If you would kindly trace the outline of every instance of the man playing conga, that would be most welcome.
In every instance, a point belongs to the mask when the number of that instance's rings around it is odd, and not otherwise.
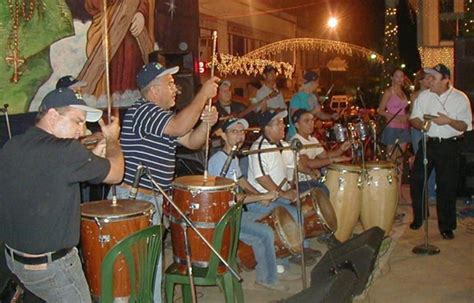
[[[89,107],[70,90],[62,88],[51,92],[43,99],[37,118],[37,123],[25,133],[11,139],[0,151],[0,160],[2,164],[0,179],[0,202],[1,206],[0,219],[2,226],[0,233],[0,240],[5,242],[6,261],[9,268],[33,294],[48,302],[91,302],[89,290],[75,246],[79,243],[80,228],[80,182],[102,183],[118,183],[122,179],[124,166],[122,153],[118,142],[119,126],[116,119],[109,126],[100,121],[101,130],[107,142],[105,159],[98,157],[81,145],[77,139],[82,135],[85,122],[94,122],[99,120],[102,114],[100,110]]]
[[[214,107],[209,111],[208,107],[204,107],[208,99],[216,96],[218,78],[214,77],[206,82],[189,105],[176,114],[169,110],[174,106],[177,89],[172,75],[178,72],[180,67],[166,68],[158,63],[150,63],[142,67],[137,77],[137,82],[143,97],[137,101],[127,110],[123,122],[123,128],[121,134],[121,144],[124,152],[125,164],[125,174],[122,184],[117,187],[117,197],[122,198],[128,198],[138,165],[141,164],[147,168],[157,183],[165,190],[169,190],[174,176],[175,168],[175,151],[178,143],[190,149],[199,149],[207,139],[207,127],[216,123],[218,118],[217,112]],[[162,196],[155,196],[152,183],[148,176],[143,176],[140,180],[137,199],[153,202],[158,205],[158,216],[155,215],[155,224],[160,220]],[[158,270],[155,282],[154,302],[161,302],[161,270]],[[194,129],[193,128],[200,118],[202,123]],[[161,268],[161,257],[158,267]]]
[[[278,280],[289,280],[300,278],[291,274],[278,275],[274,243],[274,235],[272,229],[267,225],[255,222],[262,216],[258,213],[245,210],[242,214],[242,221],[239,239],[252,247],[255,257],[257,263],[256,268],[256,284],[257,284],[269,289],[287,291],[289,287]],[[209,161],[209,175],[220,176],[227,158],[232,156],[232,161],[226,173],[225,177],[238,181],[238,185],[248,194],[253,196],[253,202],[260,203],[264,205],[279,195],[275,191],[265,199],[264,195],[259,195],[258,191],[243,178],[239,165],[239,159],[231,152],[234,146],[240,148],[245,139],[245,130],[249,125],[245,119],[241,119],[231,118],[224,123],[221,128],[223,132],[222,137],[225,144],[223,148],[212,156]]]
[[[299,165],[303,171],[310,172],[310,174],[300,173],[300,190],[305,191],[315,187],[323,187],[326,192],[328,192],[327,188],[316,179],[320,176],[319,168],[335,163],[348,161],[352,158],[343,155],[351,146],[350,142],[346,141],[335,150],[327,151],[322,147],[315,146],[310,148],[303,148],[300,152]],[[319,144],[320,142],[312,135],[314,131],[314,115],[310,112],[304,109],[297,109],[292,116],[292,120],[296,128],[297,133],[292,137],[290,141],[297,139],[304,145]]]

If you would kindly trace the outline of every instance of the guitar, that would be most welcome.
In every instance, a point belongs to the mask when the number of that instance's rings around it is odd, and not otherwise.
[[[272,92],[265,97],[260,100],[254,104],[252,104],[243,111],[242,112],[235,115],[237,119],[238,118],[243,118],[257,107],[270,99],[275,98],[273,97],[279,96],[277,95],[281,93],[277,90],[273,90]]]

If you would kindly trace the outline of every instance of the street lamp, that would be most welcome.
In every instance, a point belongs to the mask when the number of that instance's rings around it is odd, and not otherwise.
[[[334,17],[331,17],[329,18],[327,23],[328,27],[332,29],[336,27],[338,23],[338,19]]]

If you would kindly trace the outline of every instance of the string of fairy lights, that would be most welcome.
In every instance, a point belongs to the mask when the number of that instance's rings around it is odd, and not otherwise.
[[[474,0],[465,0],[464,5],[464,14],[463,31],[464,36],[474,36]]]
[[[283,74],[287,78],[291,79],[294,71],[294,68],[292,64],[285,62],[279,62],[271,60],[265,59],[243,57],[239,56],[235,56],[228,54],[217,54],[214,60],[215,60],[214,64],[216,69],[221,75],[226,76],[232,74],[245,74],[248,76],[256,76],[263,73],[265,66],[269,65],[275,68],[277,74]],[[212,66],[212,59],[207,65],[208,67]]]
[[[383,72],[383,84],[387,87],[391,85],[391,74],[392,70],[399,66],[400,61],[398,45],[398,28],[396,16],[397,14],[397,7],[387,7],[385,11],[385,20],[384,43],[384,48],[383,53],[384,57]]]

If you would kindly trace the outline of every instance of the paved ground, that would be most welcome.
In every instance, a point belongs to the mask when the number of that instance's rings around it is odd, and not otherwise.
[[[367,286],[366,292],[355,298],[354,302],[380,303],[401,302],[407,303],[414,302],[448,302],[453,303],[474,302],[474,218],[458,219],[458,228],[455,233],[456,238],[450,241],[442,239],[437,229],[435,205],[431,205],[431,212],[432,216],[429,221],[429,233],[430,243],[440,248],[441,253],[434,256],[421,256],[413,254],[411,250],[417,245],[424,243],[424,230],[412,231],[407,227],[411,220],[411,206],[407,203],[400,203],[398,212],[406,214],[404,218],[394,224],[390,239],[384,240],[372,277]],[[246,302],[277,302],[302,290],[302,281],[287,282],[291,290],[287,292],[270,291],[255,285],[255,272],[242,272],[244,293]],[[216,287],[201,287],[197,289],[199,302],[224,302],[223,293]],[[313,238],[310,245],[326,253],[327,247]],[[175,288],[175,302],[181,302],[181,288]],[[300,266],[292,265],[289,270],[296,273],[301,273]],[[167,249],[166,253],[167,265],[170,261],[171,250]],[[462,201],[458,201],[458,209],[466,208]],[[354,233],[362,232],[361,226],[356,226]],[[309,285],[311,268],[307,268],[307,276]]]

